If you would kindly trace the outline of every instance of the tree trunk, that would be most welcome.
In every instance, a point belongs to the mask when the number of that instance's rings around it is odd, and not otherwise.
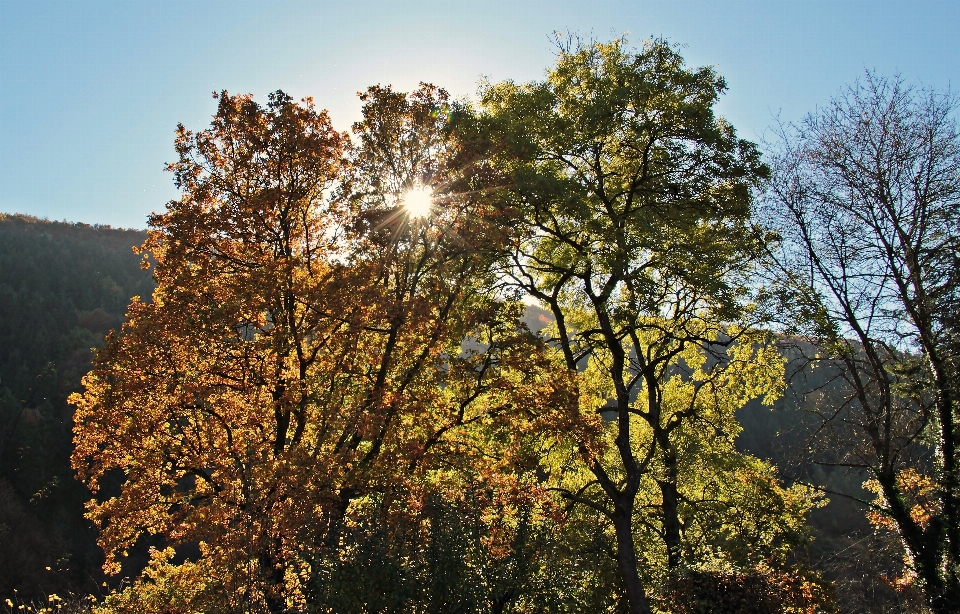
[[[679,517],[679,493],[677,483],[678,476],[677,459],[672,453],[668,453],[664,455],[665,480],[658,480],[662,498],[662,504],[664,539],[668,554],[668,568],[673,569],[679,565],[681,558],[681,525]]]
[[[280,614],[285,611],[286,607],[285,600],[283,596],[284,580],[284,574],[282,565],[270,553],[266,553],[260,556],[260,560],[261,570],[266,581],[264,595],[267,611],[271,614]]]
[[[617,541],[617,553],[618,563],[629,604],[629,613],[634,614],[651,614],[650,606],[641,580],[638,573],[638,566],[635,545],[632,532],[632,514],[630,510],[624,511],[618,505],[618,512],[613,519]]]
[[[491,614],[503,614],[505,611],[507,606],[513,598],[512,592],[508,591],[502,596],[494,598],[492,603]]]

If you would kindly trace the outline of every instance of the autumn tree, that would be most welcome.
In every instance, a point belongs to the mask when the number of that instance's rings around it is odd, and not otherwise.
[[[518,307],[495,292],[496,280],[472,242],[494,242],[469,199],[444,195],[446,94],[426,86],[410,98],[379,87],[368,92],[356,150],[307,99],[299,104],[279,91],[262,107],[249,96],[222,95],[211,128],[196,133],[178,128],[178,160],[169,166],[183,195],[150,220],[151,232],[142,250],[156,260],[153,302],[133,301],[122,330],[109,338],[74,402],[77,407],[74,468],[95,493],[107,475],[122,472],[121,494],[90,502],[88,516],[98,524],[110,571],[118,571],[123,554],[145,534],[161,535],[170,546],[198,545],[202,559],[175,564],[174,549],[157,550],[142,578],[106,603],[112,611],[162,611],[169,595],[178,595],[177,609],[215,611],[272,611],[305,606],[310,567],[320,552],[340,549],[352,508],[375,505],[387,510],[412,509],[427,484],[470,479],[471,472],[494,476],[523,438],[504,427],[517,414],[509,408],[565,408],[564,376],[556,377],[542,344],[517,322]],[[415,184],[423,193],[433,187],[434,213],[417,219],[402,202]],[[481,454],[491,433],[500,433],[498,454]]]
[[[178,162],[169,165],[184,196],[150,219],[152,230],[144,249],[155,258],[157,288],[150,303],[133,300],[122,332],[111,337],[85,380],[86,394],[77,398],[75,468],[94,493],[110,470],[124,472],[121,495],[90,503],[89,516],[99,525],[110,572],[120,571],[118,558],[145,533],[162,535],[175,545],[195,541],[226,584],[225,601],[249,604],[277,598],[276,586],[283,584],[292,526],[302,525],[328,493],[329,484],[291,479],[296,470],[309,470],[317,459],[308,438],[313,435],[317,390],[311,379],[337,352],[323,353],[317,341],[350,330],[351,320],[314,317],[320,296],[325,309],[335,307],[326,289],[349,283],[333,260],[337,251],[332,238],[336,215],[322,195],[338,179],[347,138],[333,130],[326,115],[276,92],[265,109],[248,97],[222,94],[212,128],[195,134],[180,125],[177,135]]]
[[[739,429],[733,413],[751,398],[774,399],[782,386],[783,364],[769,338],[753,327],[760,319],[751,304],[748,276],[767,239],[752,223],[752,195],[767,172],[753,144],[737,139],[733,127],[712,112],[725,83],[711,68],[688,69],[673,46],[655,39],[634,52],[620,39],[607,44],[572,41],[562,48],[545,82],[488,84],[482,91],[481,114],[474,123],[464,122],[463,133],[487,152],[486,162],[478,162],[474,186],[495,202],[503,225],[512,230],[502,275],[551,314],[554,323],[546,337],[578,384],[580,413],[594,428],[575,432],[567,449],[557,446],[548,459],[551,483],[567,503],[596,515],[614,534],[608,551],[615,557],[631,613],[650,613],[652,592],[685,568],[710,557],[730,562],[729,552],[755,542],[757,549],[803,533],[800,521],[812,502],[803,489],[783,490],[767,464],[739,455],[731,444]]]
[[[870,73],[795,126],[784,127],[777,144],[766,212],[781,225],[783,240],[775,259],[789,314],[804,325],[795,328],[817,344],[809,358],[833,379],[839,397],[817,408],[821,419],[816,461],[869,472],[877,499],[863,501],[875,523],[895,531],[907,552],[907,574],[897,582],[918,581],[933,612],[956,612],[960,607],[960,485],[958,481],[957,364],[958,250],[960,246],[960,140],[956,121],[957,101],[948,94],[910,87],[898,77],[889,79]]]

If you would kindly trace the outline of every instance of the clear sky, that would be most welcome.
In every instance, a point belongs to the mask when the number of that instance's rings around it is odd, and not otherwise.
[[[296,97],[312,96],[319,107],[329,109],[335,126],[344,130],[360,116],[356,91],[380,82],[407,91],[423,80],[445,87],[456,96],[474,96],[480,79],[525,81],[542,77],[554,54],[551,32],[568,30],[603,40],[626,34],[636,42],[660,35],[682,45],[689,65],[713,65],[727,80],[730,89],[718,108],[746,139],[759,140],[776,118],[794,122],[869,69],[939,88],[960,87],[960,1],[882,0],[448,0],[443,2],[419,0],[220,0],[0,0],[0,212],[19,212],[52,219],[143,228],[147,215],[178,195],[163,165],[174,158],[173,135],[178,121],[195,130],[206,127],[215,108],[212,90],[253,93],[262,101],[268,92],[281,88]]]

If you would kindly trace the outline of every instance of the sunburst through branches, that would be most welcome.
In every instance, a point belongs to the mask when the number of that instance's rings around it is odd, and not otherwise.
[[[404,209],[410,218],[425,218],[429,216],[431,212],[433,204],[433,192],[428,186],[415,186],[404,194],[401,200]]]

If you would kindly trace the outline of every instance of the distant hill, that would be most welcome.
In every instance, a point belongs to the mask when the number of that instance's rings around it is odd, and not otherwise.
[[[736,443],[740,450],[768,460],[778,467],[780,475],[786,480],[813,484],[831,493],[844,493],[868,500],[873,497],[861,488],[868,476],[865,471],[811,463],[810,447],[823,444],[815,433],[822,423],[815,410],[839,407],[844,403],[847,394],[829,361],[813,366],[804,356],[814,356],[815,348],[806,341],[781,340],[782,351],[787,359],[787,388],[783,397],[770,408],[752,402],[737,412],[737,418],[743,429]],[[901,575],[903,568],[903,548],[890,532],[879,532],[867,521],[863,505],[839,494],[829,494],[829,504],[812,512],[808,520],[814,539],[807,552],[809,565],[834,584],[835,603],[843,614],[913,612],[919,611],[919,595],[912,591],[895,591],[888,579]]]
[[[65,403],[69,393],[80,389],[80,378],[90,368],[91,348],[102,344],[105,332],[120,325],[131,297],[138,294],[148,300],[154,286],[150,273],[140,269],[140,258],[131,249],[145,240],[146,232],[44,220],[24,215],[0,214],[0,601],[17,589],[19,598],[97,589],[102,561],[93,527],[82,518],[83,504],[90,494],[73,477],[69,463],[72,435],[72,408]]]

